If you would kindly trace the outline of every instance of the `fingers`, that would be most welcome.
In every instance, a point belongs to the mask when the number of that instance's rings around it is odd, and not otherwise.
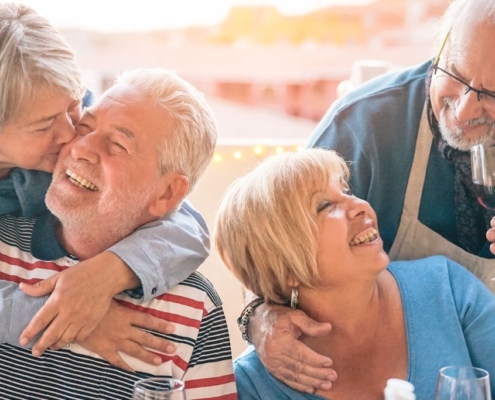
[[[131,310],[126,309],[132,318],[132,325],[151,330],[166,334],[170,334],[174,332],[175,328],[173,324],[163,320],[155,317],[147,313]]]
[[[170,353],[168,354],[174,353],[176,349],[174,345],[170,342],[166,340],[156,336],[148,332],[138,329],[136,329],[133,337],[133,341],[139,345],[147,347],[159,352],[166,353]]]
[[[21,334],[20,343],[23,347],[33,340],[35,336],[49,325],[56,316],[56,312],[50,308],[50,304],[47,303],[38,311]],[[51,344],[55,343],[59,338],[59,337],[55,335],[54,340]]]
[[[78,332],[75,325],[71,324],[64,330],[60,327],[55,325],[52,323],[43,334],[40,338],[34,345],[32,350],[32,354],[36,357],[41,356],[47,348],[55,350],[59,349],[64,347],[70,343],[74,342]]]
[[[337,377],[337,373],[332,369],[328,367],[314,367],[297,360],[287,357],[279,365],[279,366],[269,370],[275,377],[296,390],[309,393],[313,393],[315,389],[330,390],[332,386],[332,382],[336,381]]]
[[[109,352],[106,354],[100,354],[100,356],[106,360],[112,365],[118,368],[129,371],[130,372],[135,372],[128,364],[123,361],[123,360],[117,352]]]
[[[24,283],[20,283],[19,288],[26,294],[30,296],[37,297],[43,296],[52,293],[60,276],[60,273],[58,273],[47,279],[40,281],[33,285],[31,285]]]
[[[320,323],[312,319],[302,312],[293,313],[289,314],[290,322],[296,326],[305,334],[312,337],[318,337],[323,336],[327,334],[331,331],[331,324],[327,323]]]
[[[487,231],[486,236],[487,240],[491,242],[494,242],[495,240],[495,228],[493,227]],[[493,219],[491,220],[493,221]],[[493,222],[491,223],[493,224]]]
[[[134,342],[128,341],[124,345],[122,349],[123,352],[146,363],[153,365],[159,365],[163,362],[161,357],[157,354],[150,351],[144,348],[140,345]]]

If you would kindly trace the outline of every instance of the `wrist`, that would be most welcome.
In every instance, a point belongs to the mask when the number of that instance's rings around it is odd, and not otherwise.
[[[137,276],[124,261],[111,251],[106,251],[97,256],[100,258],[99,263],[100,267],[106,269],[110,277],[112,293],[114,295],[130,289],[134,289],[140,286],[141,282]]]
[[[242,335],[243,340],[247,341],[248,343],[252,344],[252,343],[249,337],[249,321],[252,314],[257,307],[265,303],[262,298],[257,298],[253,300],[246,306],[237,320],[238,327]]]

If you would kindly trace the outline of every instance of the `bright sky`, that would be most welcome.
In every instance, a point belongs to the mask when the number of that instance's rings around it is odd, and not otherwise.
[[[221,22],[226,16],[231,6],[236,5],[275,5],[283,14],[298,14],[337,4],[363,4],[372,2],[374,0],[76,0],[18,0],[14,2],[25,4],[33,8],[40,14],[49,19],[51,23],[60,28],[73,27],[106,31],[144,30],[177,28],[192,25],[211,25]]]

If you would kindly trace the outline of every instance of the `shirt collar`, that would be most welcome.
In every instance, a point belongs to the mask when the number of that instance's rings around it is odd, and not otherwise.
[[[31,253],[36,258],[43,261],[50,261],[69,256],[69,253],[63,248],[58,239],[56,233],[56,226],[57,220],[51,213],[47,212],[36,219],[33,229],[32,239],[31,240]]]

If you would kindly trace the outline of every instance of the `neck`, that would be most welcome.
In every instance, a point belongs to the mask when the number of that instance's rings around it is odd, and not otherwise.
[[[319,322],[328,322],[332,324],[331,338],[363,338],[374,334],[375,328],[379,325],[384,304],[382,282],[383,271],[376,277],[347,284],[340,287],[323,290],[319,289],[300,290],[300,308],[312,318]]]
[[[91,234],[95,232],[91,227],[69,228],[63,226],[59,223],[56,232],[57,232],[57,236],[64,249],[70,254],[82,261],[93,257],[101,253],[126,236],[126,235],[117,236],[113,235],[109,232],[105,236]]]

